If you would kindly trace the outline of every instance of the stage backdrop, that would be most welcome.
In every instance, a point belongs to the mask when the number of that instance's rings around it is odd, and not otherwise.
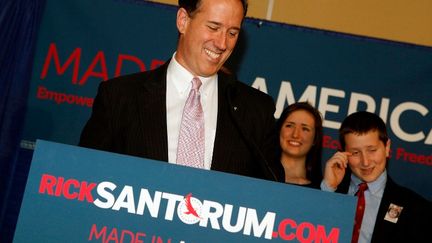
[[[324,143],[325,148],[324,161],[338,148],[337,130],[342,120],[349,114],[358,110],[367,110],[379,114],[388,126],[392,142],[392,149],[389,173],[399,183],[415,190],[432,200],[432,129],[431,97],[432,87],[432,48],[423,47],[346,35],[251,19],[246,19],[237,48],[228,65],[242,81],[273,96],[277,104],[276,119],[287,105],[296,101],[308,100],[319,109],[324,117],[325,136]],[[69,144],[77,144],[81,130],[89,116],[98,84],[106,79],[129,73],[148,70],[158,66],[171,57],[176,47],[177,35],[175,24],[176,8],[172,6],[137,1],[115,0],[68,0],[60,1],[48,0],[38,40],[22,147],[31,149],[38,138]]]

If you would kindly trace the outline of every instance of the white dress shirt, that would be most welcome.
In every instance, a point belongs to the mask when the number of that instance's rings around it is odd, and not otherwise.
[[[186,101],[192,86],[191,82],[194,76],[186,69],[175,60],[175,52],[168,66],[167,73],[166,107],[167,115],[168,149],[168,159],[169,163],[176,163],[178,139],[183,110]],[[209,77],[199,77],[202,83],[202,84],[199,90],[201,95],[201,103],[204,115],[205,131],[205,143],[204,168],[209,170],[211,166],[217,122],[218,98],[217,74]]]

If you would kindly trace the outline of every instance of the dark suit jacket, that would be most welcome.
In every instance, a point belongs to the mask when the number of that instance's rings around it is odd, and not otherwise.
[[[168,147],[166,113],[166,74],[169,61],[155,70],[119,77],[101,83],[95,99],[91,116],[82,132],[79,145],[91,148],[164,161],[168,161]],[[274,115],[275,108],[273,99],[269,96],[236,80],[234,76],[219,71],[218,76],[218,106],[217,125],[211,169],[231,173],[266,179],[271,176],[264,161],[274,161],[273,155],[276,150],[274,126]]]
[[[432,225],[432,204],[421,196],[407,188],[398,185],[387,175],[387,180],[383,195],[378,212],[372,237],[371,243],[392,243],[405,242],[409,243],[413,242],[432,242],[432,237],[429,231]],[[384,219],[391,203],[403,207],[403,208],[396,224]],[[345,179],[336,192],[347,193],[349,181]],[[345,178],[350,178],[350,176],[346,176]]]

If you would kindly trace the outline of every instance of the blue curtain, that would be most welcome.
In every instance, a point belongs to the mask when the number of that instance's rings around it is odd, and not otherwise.
[[[0,238],[0,242],[11,242],[24,187],[17,188],[14,182],[14,176],[18,173],[16,168],[20,168],[18,159],[19,147],[24,121],[34,53],[38,30],[43,10],[45,4],[45,0],[1,0],[0,5],[0,123]],[[15,203],[8,203],[13,199]]]

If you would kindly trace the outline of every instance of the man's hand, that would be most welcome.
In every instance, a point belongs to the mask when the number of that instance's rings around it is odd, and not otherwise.
[[[324,180],[327,185],[328,186],[336,190],[338,186],[341,182],[345,174],[346,169],[348,165],[348,156],[352,156],[350,152],[337,152],[326,162],[324,176]]]

